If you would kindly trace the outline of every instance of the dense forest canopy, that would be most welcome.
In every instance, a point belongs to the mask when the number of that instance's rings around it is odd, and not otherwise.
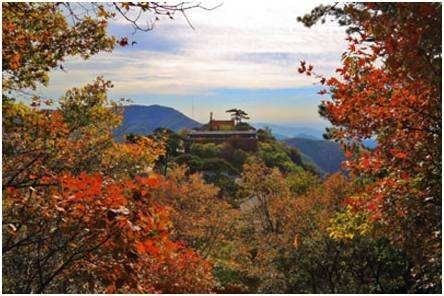
[[[113,84],[100,77],[86,85],[70,89],[60,98],[43,98],[33,94],[37,86],[47,84],[49,71],[62,68],[66,57],[77,56],[86,59],[102,51],[111,51],[117,46],[128,46],[128,38],[110,36],[106,28],[112,18],[121,15],[139,31],[149,31],[152,27],[144,27],[125,13],[134,9],[155,19],[206,7],[190,4],[169,5],[155,2],[139,3],[91,4],[87,7],[66,3],[2,3],[2,54],[2,98],[3,292],[16,293],[363,293],[441,293],[441,193],[442,90],[441,59],[441,3],[351,3],[320,6],[298,20],[310,27],[319,21],[334,20],[347,28],[349,46],[335,77],[317,75],[315,66],[302,61],[298,72],[317,77],[325,88],[320,92],[331,96],[320,104],[320,114],[332,123],[327,135],[345,148],[345,172],[324,176],[296,150],[278,141],[266,130],[258,130],[255,144],[246,146],[234,138],[221,143],[194,143],[185,152],[182,146],[183,135],[164,129],[157,129],[150,136],[128,135],[124,141],[115,141],[113,133],[122,121],[122,102],[109,99],[107,93]],[[249,118],[244,110],[229,110],[238,123]],[[375,138],[379,144],[370,150],[361,143],[367,138]]]

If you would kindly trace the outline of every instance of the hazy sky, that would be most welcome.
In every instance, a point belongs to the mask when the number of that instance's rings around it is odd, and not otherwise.
[[[196,30],[191,29],[181,15],[177,15],[174,20],[162,19],[156,25],[154,30],[149,32],[139,32],[133,36],[130,25],[120,20],[112,21],[109,31],[116,36],[129,35],[131,41],[136,40],[137,44],[123,48],[117,48],[111,53],[102,53],[86,61],[75,58],[67,59],[66,72],[58,71],[51,72],[50,88],[40,90],[41,94],[57,96],[69,87],[81,85],[93,80],[95,76],[102,75],[113,82],[115,86],[109,96],[115,98],[123,97],[132,99],[134,103],[146,105],[155,104],[170,106],[177,109],[201,122],[207,121],[209,112],[213,111],[216,118],[226,118],[225,109],[236,107],[246,110],[256,122],[286,123],[324,125],[316,111],[321,98],[317,93],[318,89],[314,84],[314,80],[298,73],[297,68],[301,59],[313,64],[318,72],[331,75],[339,64],[341,54],[346,46],[344,29],[333,23],[320,24],[310,29],[297,22],[296,17],[305,14],[321,2],[299,1],[246,1],[226,0],[221,1],[202,1],[203,5],[210,7],[223,2],[221,7],[211,11],[197,9],[188,12],[188,16]]]

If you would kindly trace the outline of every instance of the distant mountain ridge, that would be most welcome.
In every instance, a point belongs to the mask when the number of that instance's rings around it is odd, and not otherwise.
[[[282,125],[270,123],[255,122],[250,124],[256,128],[266,128],[266,127],[270,128],[272,133],[277,139],[282,140],[288,138],[298,137],[301,138],[316,139],[320,140],[323,139],[324,130],[315,128],[302,125]]]
[[[311,139],[295,137],[283,140],[286,143],[292,147],[296,148],[309,157],[313,160],[315,164],[319,166],[322,170],[328,173],[333,173],[341,170],[341,164],[345,159],[344,154],[340,145],[332,141]]]
[[[270,123],[251,123],[256,128],[265,128],[267,127],[271,129],[271,132],[274,137],[279,140],[284,140],[294,138],[301,138],[315,140],[324,140],[325,129],[317,128],[301,125],[282,125]],[[376,139],[369,138],[362,141],[362,144],[367,148],[374,149],[377,145]]]
[[[153,130],[157,128],[167,128],[177,132],[182,129],[187,128],[193,128],[201,126],[202,124],[190,118],[173,108],[157,105],[143,106],[145,105],[129,105],[124,107],[122,124],[115,131],[115,136],[119,138],[126,134],[133,133],[131,134],[146,135],[152,133]]]
[[[160,127],[170,129],[176,132],[185,128],[195,128],[203,125],[173,108],[159,105],[135,105],[124,106],[123,121],[120,127],[115,130],[115,135],[119,136],[130,133],[137,134],[150,134],[155,129]],[[258,122],[250,124],[256,128],[262,128],[269,127],[276,138],[280,140],[295,137],[313,139],[322,139],[323,130],[305,126],[289,125],[289,126]]]

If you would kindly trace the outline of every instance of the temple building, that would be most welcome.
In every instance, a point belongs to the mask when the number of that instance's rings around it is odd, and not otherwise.
[[[257,133],[255,129],[247,124],[243,123],[236,124],[235,119],[227,120],[215,120],[211,111],[210,115],[210,119],[208,123],[197,129],[191,130],[187,132],[185,139],[187,146],[197,142],[200,143],[207,143],[209,142],[220,143],[224,142],[228,140],[234,140],[244,142],[245,144],[249,144],[256,145],[257,141]]]
[[[234,119],[228,120],[217,120],[213,119],[213,114],[211,111],[210,115],[210,119],[208,124],[206,128],[207,129],[211,131],[218,131],[223,130],[221,131],[234,130],[235,128],[235,123]]]

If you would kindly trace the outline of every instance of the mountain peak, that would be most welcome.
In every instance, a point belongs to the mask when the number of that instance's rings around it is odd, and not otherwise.
[[[179,111],[173,108],[159,105],[140,105],[135,104],[124,106],[123,119],[121,126],[115,130],[115,135],[120,138],[125,134],[133,133],[131,134],[146,135],[152,133],[153,130],[157,128],[167,128],[176,132],[182,129],[200,127],[200,123],[188,117]]]

